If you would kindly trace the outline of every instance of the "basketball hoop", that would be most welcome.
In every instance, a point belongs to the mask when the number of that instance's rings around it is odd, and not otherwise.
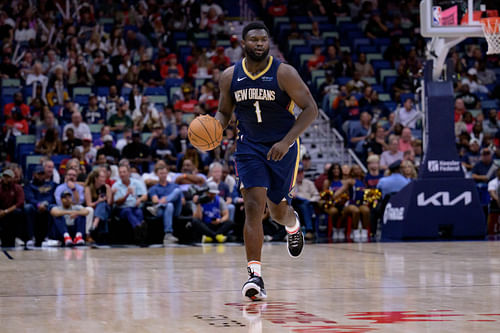
[[[487,17],[489,18],[484,18],[480,19],[483,30],[486,39],[488,44],[488,49],[487,54],[496,54],[500,53],[500,17]]]

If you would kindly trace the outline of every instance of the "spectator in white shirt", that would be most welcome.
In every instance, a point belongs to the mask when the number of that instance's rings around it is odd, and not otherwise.
[[[478,80],[477,75],[477,70],[474,68],[470,68],[467,72],[467,77],[462,80],[460,84],[468,84],[470,93],[485,93],[485,94],[489,93],[489,92],[486,86],[482,85]]]
[[[37,97],[41,98],[47,104],[46,96],[46,92],[48,83],[48,77],[43,74],[43,68],[41,62],[36,62],[33,66],[32,73],[28,74],[26,81],[26,85],[32,85],[32,97],[33,99]],[[36,96],[37,88],[41,84],[41,96]]]
[[[91,136],[91,132],[89,126],[82,121],[82,116],[80,112],[75,110],[72,114],[72,122],[64,127],[63,133],[64,133],[63,141],[67,140],[66,133],[65,135],[67,128],[72,128],[74,131],[75,138],[82,140],[86,137]]]
[[[23,18],[20,22],[18,27],[15,31],[14,38],[16,42],[21,43],[26,43],[30,41],[31,40],[36,38],[36,31],[33,29],[29,27],[29,23],[27,18]]]
[[[405,127],[412,129],[416,128],[417,121],[421,116],[415,108],[413,102],[412,98],[408,98],[404,101],[404,105],[396,111],[396,123],[399,123]]]

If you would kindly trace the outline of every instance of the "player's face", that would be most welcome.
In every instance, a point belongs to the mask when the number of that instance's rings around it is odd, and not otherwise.
[[[245,53],[251,60],[258,62],[262,61],[266,59],[269,52],[269,37],[265,29],[255,29],[248,32],[245,38],[242,42]]]

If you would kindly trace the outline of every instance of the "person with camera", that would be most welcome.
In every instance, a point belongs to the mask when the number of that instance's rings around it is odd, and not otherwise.
[[[202,235],[202,243],[210,243],[215,240],[219,243],[224,243],[227,239],[227,234],[232,230],[234,223],[229,220],[229,213],[225,200],[217,195],[219,194],[218,185],[214,182],[211,181],[207,183],[208,188],[208,192],[199,196],[195,195],[193,198],[193,202],[196,207],[193,214],[193,225]]]
[[[180,215],[182,208],[182,199],[183,195],[179,186],[173,183],[169,183],[167,179],[168,171],[167,166],[164,164],[158,166],[156,170],[159,180],[158,184],[155,185],[150,188],[149,193],[153,206],[147,208],[152,215],[162,217],[164,225],[164,243],[175,243],[179,241],[173,234],[173,217]]]

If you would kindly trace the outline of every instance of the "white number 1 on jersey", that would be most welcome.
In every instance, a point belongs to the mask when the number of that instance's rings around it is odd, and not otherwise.
[[[261,111],[259,101],[254,102],[255,110],[257,117],[257,122],[260,123],[262,122]]]

